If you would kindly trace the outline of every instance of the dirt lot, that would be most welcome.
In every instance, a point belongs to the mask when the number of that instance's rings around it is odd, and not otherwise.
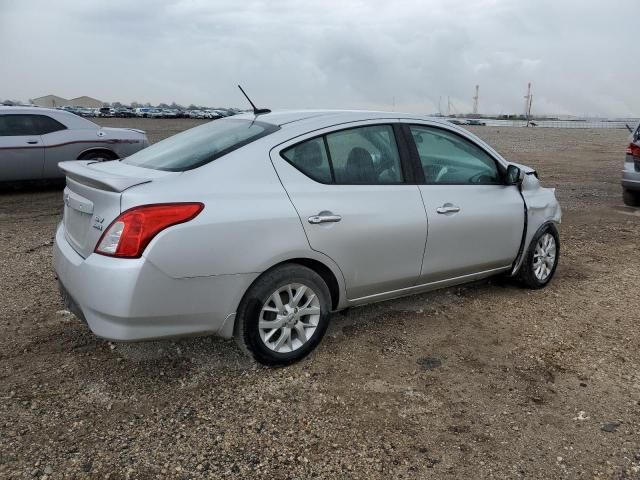
[[[550,287],[532,292],[496,280],[364,307],[334,316],[328,335],[314,356],[290,368],[273,370],[257,368],[242,357],[233,342],[207,338],[137,344],[111,344],[92,335],[87,327],[62,310],[51,265],[53,232],[62,212],[60,189],[4,191],[0,199],[0,478],[358,478],[362,479],[413,478],[640,478],[640,336],[639,332],[640,212],[622,207],[619,177],[627,132],[619,130],[561,130],[476,127],[477,132],[510,159],[537,167],[545,185],[556,187],[563,209],[561,265]],[[112,119],[105,124],[147,129],[153,141],[199,122],[193,121]]]

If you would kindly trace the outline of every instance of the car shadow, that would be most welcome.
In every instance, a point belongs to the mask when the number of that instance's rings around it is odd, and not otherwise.
[[[14,182],[0,182],[0,195],[23,193],[37,193],[61,191],[65,186],[65,180],[56,180],[52,181],[36,181]]]

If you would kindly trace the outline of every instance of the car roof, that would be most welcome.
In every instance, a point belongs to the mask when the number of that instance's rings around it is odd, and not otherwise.
[[[92,128],[99,128],[96,124],[84,118],[62,109],[54,109],[41,107],[19,106],[14,106],[10,107],[6,106],[0,106],[0,114],[22,114],[47,115],[61,122],[68,128],[77,128],[81,129]]]
[[[302,122],[307,123],[312,123],[319,128],[326,127],[342,123],[371,120],[386,119],[425,120],[443,124],[448,126],[452,124],[440,118],[416,114],[393,112],[377,111],[355,110],[279,110],[264,114],[255,115],[250,112],[236,115],[230,118],[249,119],[281,126]]]
[[[60,111],[61,110],[31,106],[0,106],[0,113],[12,113],[16,112],[28,114],[36,114],[51,113]]]
[[[288,111],[275,111],[268,113],[256,115],[250,112],[235,115],[218,121],[232,121],[236,119],[240,119],[267,123],[279,126],[282,131],[281,138],[274,140],[279,143],[319,130],[353,122],[359,122],[371,120],[401,120],[409,122],[414,121],[422,122],[449,130],[469,139],[481,146],[501,162],[507,162],[498,152],[476,135],[460,126],[453,124],[445,118],[417,114],[379,111],[349,110],[290,110]]]

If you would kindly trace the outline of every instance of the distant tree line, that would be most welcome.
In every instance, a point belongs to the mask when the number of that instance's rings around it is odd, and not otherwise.
[[[138,108],[144,107],[149,108],[170,109],[177,110],[196,110],[224,108],[225,109],[229,107],[212,107],[201,105],[190,104],[190,105],[186,107],[180,104],[173,102],[169,104],[162,102],[156,105],[152,105],[150,102],[142,103],[135,101],[133,101],[128,105],[117,101],[112,103],[106,102],[102,105],[105,107],[120,108],[125,108],[129,107],[133,109]]]
[[[135,101],[132,102],[128,105],[117,101],[115,102],[104,102],[103,107],[121,108],[125,108],[129,107],[133,109],[141,107],[180,110],[193,110],[216,109],[220,108],[222,109],[226,109],[229,107],[210,107],[208,106],[191,104],[186,107],[175,102],[168,104],[163,102],[153,106],[150,102],[142,103]],[[7,106],[17,106],[26,104],[23,101],[14,99],[6,99],[4,100],[0,99],[0,105]],[[27,104],[33,104],[33,100],[29,99]]]

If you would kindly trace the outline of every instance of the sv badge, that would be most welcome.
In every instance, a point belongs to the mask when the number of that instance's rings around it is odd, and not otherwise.
[[[98,230],[101,231],[103,230],[104,219],[103,217],[95,216],[94,215],[93,223],[92,227]]]

